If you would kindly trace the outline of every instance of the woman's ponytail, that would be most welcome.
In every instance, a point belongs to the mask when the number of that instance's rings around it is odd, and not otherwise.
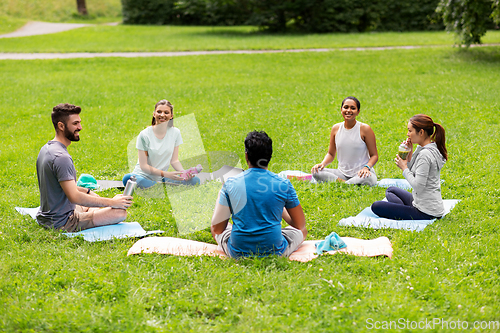
[[[435,130],[433,135],[431,138],[436,144],[438,149],[446,161],[448,159],[446,146],[445,143],[445,130],[442,125],[438,124],[439,123],[434,123]]]
[[[448,157],[447,154],[447,150],[445,144],[445,131],[442,125],[433,122],[433,120],[428,116],[424,114],[418,114],[410,118],[410,122],[417,132],[418,132],[422,129],[429,135],[432,141],[435,142],[439,151],[446,161]]]

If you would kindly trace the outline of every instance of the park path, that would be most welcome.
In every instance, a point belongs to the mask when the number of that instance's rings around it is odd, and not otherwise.
[[[0,34],[0,38],[10,38],[30,36],[36,35],[49,34],[61,32],[75,29],[88,26],[92,26],[96,24],[63,23],[54,23],[34,21],[28,23],[19,29],[13,32],[1,35]],[[119,23],[117,22],[115,23],[109,23],[104,25],[115,25]]]
[[[449,45],[425,45],[423,46],[398,46],[376,47],[363,47],[329,48],[297,49],[273,50],[225,50],[203,51],[184,51],[162,52],[113,52],[109,53],[89,52],[67,53],[0,53],[0,60],[25,60],[48,59],[96,58],[111,57],[133,58],[140,57],[171,57],[184,56],[207,55],[234,54],[252,54],[277,53],[325,52],[338,51],[371,51],[399,49],[412,49],[436,47],[449,47]],[[61,23],[35,22],[30,22],[16,31],[8,34],[0,35],[0,38],[11,38],[56,33],[93,25],[93,24]],[[500,46],[500,44],[484,44],[480,45],[471,45],[471,47],[484,46]],[[120,23],[116,22],[105,25],[116,25]]]
[[[184,56],[207,55],[236,54],[253,54],[276,53],[291,53],[314,52],[350,51],[377,51],[399,49],[416,49],[423,48],[450,47],[450,45],[426,45],[424,46],[400,46],[378,47],[337,48],[294,49],[276,50],[227,50],[205,51],[186,51],[164,52],[122,52],[100,53],[87,52],[73,53],[0,53],[0,60],[24,60],[47,59],[62,59],[85,58],[93,58],[116,57],[127,58],[150,57],[173,57]],[[471,47],[500,46],[497,42],[496,44],[491,44],[471,45]]]

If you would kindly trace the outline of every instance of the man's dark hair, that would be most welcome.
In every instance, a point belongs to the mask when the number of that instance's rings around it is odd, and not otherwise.
[[[254,131],[249,133],[248,134],[244,142],[245,146],[245,151],[252,166],[262,168],[267,167],[269,163],[272,156],[272,141],[270,137],[263,131]]]
[[[54,127],[57,131],[57,126],[58,122],[61,122],[66,125],[68,119],[70,115],[75,114],[80,114],[81,110],[81,107],[66,103],[62,103],[55,106],[53,109],[51,116]]]

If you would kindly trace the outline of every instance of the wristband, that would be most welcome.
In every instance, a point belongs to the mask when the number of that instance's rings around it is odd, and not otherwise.
[[[372,169],[369,165],[364,165],[364,167],[367,167],[370,172]]]
[[[92,189],[88,188],[87,194],[89,194],[91,190]]]

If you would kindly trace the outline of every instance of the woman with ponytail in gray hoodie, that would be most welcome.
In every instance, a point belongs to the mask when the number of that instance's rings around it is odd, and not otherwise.
[[[408,123],[408,138],[404,143],[411,148],[405,161],[398,154],[395,159],[396,165],[403,171],[403,175],[413,188],[412,194],[397,187],[389,187],[386,191],[386,197],[388,201],[378,201],[372,204],[371,208],[374,213],[381,217],[399,220],[428,220],[443,217],[444,209],[441,193],[440,171],[447,159],[447,152],[445,144],[445,129],[439,124],[435,123],[428,115],[419,114],[412,117]],[[417,148],[413,151],[413,144],[417,144]]]

